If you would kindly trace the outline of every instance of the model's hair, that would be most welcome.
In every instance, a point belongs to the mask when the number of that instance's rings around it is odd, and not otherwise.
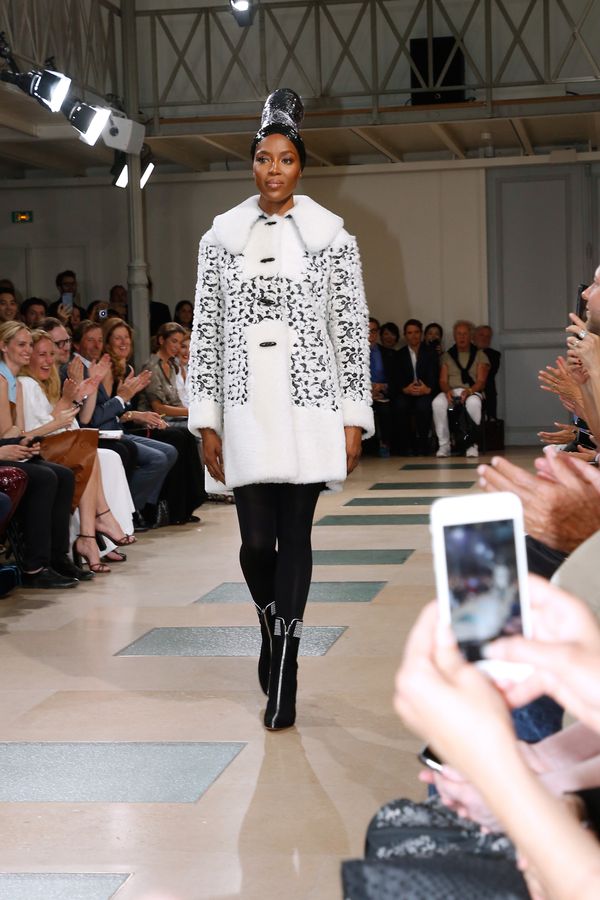
[[[380,326],[380,332],[386,330],[393,334],[398,342],[400,335],[399,329],[396,323],[390,321],[385,323]]]
[[[111,347],[110,342],[112,336],[115,330],[120,327],[124,327],[128,331],[131,341],[131,348],[133,352],[133,337],[134,333],[132,327],[122,319],[118,317],[113,317],[106,320],[102,327],[104,342],[104,351],[110,358],[113,377],[116,381],[122,380],[125,376],[127,372],[128,362],[117,357]]]
[[[454,322],[453,328],[453,335],[454,335],[458,327],[465,326],[469,328],[471,337],[473,334],[475,326],[472,321],[464,319],[459,319]]]
[[[70,277],[76,280],[76,273],[72,270],[65,270],[57,274],[55,281],[57,288],[60,289],[62,282],[65,277]]]
[[[413,326],[417,327],[422,333],[423,329],[423,326],[421,321],[415,318],[410,318],[404,323],[403,330],[404,335],[408,327]]]

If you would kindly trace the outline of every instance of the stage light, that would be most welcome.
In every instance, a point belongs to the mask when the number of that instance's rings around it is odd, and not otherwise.
[[[121,112],[112,109],[108,120],[102,131],[102,139],[106,146],[126,153],[139,154],[142,148],[145,134],[145,126],[128,118]]]
[[[53,112],[59,111],[67,96],[71,83],[71,79],[60,73],[48,69],[40,70],[32,70],[26,73],[15,72],[5,69],[0,72],[0,79],[13,84],[36,99],[40,104],[45,106]]]
[[[150,150],[147,146],[144,146],[141,156],[141,169],[140,188],[143,189],[155,168],[155,162]]]
[[[230,0],[230,5],[232,14],[240,27],[246,27],[251,25],[253,21],[255,10],[252,0]]]
[[[111,112],[108,108],[95,107],[80,100],[76,99],[63,104],[63,112],[70,123],[80,134],[80,138],[92,147],[96,142],[107,122]]]
[[[127,158],[125,153],[121,151],[115,151],[113,166],[110,171],[113,176],[113,185],[122,188],[126,188],[128,181],[128,173]]]
[[[127,161],[127,155],[121,151],[116,151],[113,165],[110,171],[113,176],[113,185],[124,189],[128,183],[129,177]],[[145,144],[141,156],[141,166],[140,189],[144,188],[152,173],[155,168],[155,162],[150,150]]]

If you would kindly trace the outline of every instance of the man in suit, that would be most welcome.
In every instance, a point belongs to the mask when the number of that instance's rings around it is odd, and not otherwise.
[[[477,348],[483,351],[489,360],[490,366],[485,387],[486,409],[486,416],[490,419],[497,419],[497,390],[495,382],[495,377],[499,369],[502,354],[490,346],[493,335],[492,328],[488,325],[480,325],[475,329],[474,336],[474,343]]]
[[[404,325],[403,333],[406,345],[398,351],[396,391],[393,403],[394,407],[394,430],[400,455],[418,454],[426,456],[429,451],[429,443],[428,439],[432,420],[432,400],[439,388],[439,356],[436,352],[423,343],[423,325],[418,319],[410,318]]]

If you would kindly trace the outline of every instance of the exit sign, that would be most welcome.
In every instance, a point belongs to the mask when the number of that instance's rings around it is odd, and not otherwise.
[[[12,223],[33,223],[33,211],[24,211],[12,211]]]

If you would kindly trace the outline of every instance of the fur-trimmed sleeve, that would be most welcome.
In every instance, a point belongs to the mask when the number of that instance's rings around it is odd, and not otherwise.
[[[368,311],[365,297],[359,251],[355,238],[343,231],[338,237],[331,249],[331,264],[328,303],[328,331],[333,344],[336,359],[338,382],[340,387],[344,426],[360,426],[363,430],[363,440],[371,437],[374,433],[369,361],[368,326]]]
[[[222,435],[223,425],[223,301],[220,285],[219,260],[219,249],[210,238],[210,232],[200,241],[194,316],[191,339],[188,379],[190,400],[188,422],[190,431],[196,433],[203,428],[210,428]]]

